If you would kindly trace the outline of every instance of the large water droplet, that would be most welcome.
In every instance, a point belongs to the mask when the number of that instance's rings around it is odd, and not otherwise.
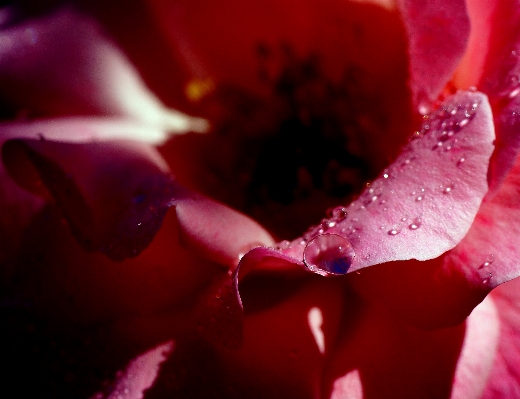
[[[355,257],[355,253],[349,241],[341,236],[334,234],[322,234],[312,239],[307,245],[304,250],[303,256],[303,260],[308,269],[314,272],[325,276],[330,275],[341,275],[346,274],[352,263]]]
[[[487,267],[493,263],[495,259],[494,255],[489,255],[485,262],[479,266],[479,270],[480,269]]]

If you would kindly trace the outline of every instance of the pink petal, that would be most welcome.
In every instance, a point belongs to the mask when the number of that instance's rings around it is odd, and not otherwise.
[[[21,25],[5,28],[0,31],[1,48],[0,72],[2,87],[1,97],[16,111],[21,110],[30,116],[53,115],[74,115],[89,114],[119,116],[126,116],[160,128],[174,131],[207,130],[207,123],[199,119],[190,118],[178,112],[167,110],[153,94],[145,87],[136,70],[117,47],[100,32],[99,26],[93,21],[70,10],[62,10],[48,16],[28,21]]]
[[[498,351],[496,355],[491,373],[487,381],[486,389],[481,399],[502,399],[518,397],[520,394],[520,355],[519,336],[520,326],[519,289],[520,280],[517,279],[497,287],[490,295],[498,308],[500,323],[500,338],[498,344]]]
[[[303,237],[292,242],[283,252],[301,264],[307,250],[306,243],[321,234],[331,234],[342,237],[350,244],[355,254],[348,271],[355,271],[368,266],[391,261],[413,259],[423,260],[435,258],[458,244],[470,229],[487,189],[487,175],[489,158],[493,149],[494,134],[490,107],[484,95],[477,93],[461,92],[449,100],[424,122],[421,132],[417,132],[418,139],[411,141],[392,165],[381,174],[360,197],[337,215],[306,233]]]
[[[410,64],[411,84],[414,105],[423,113],[428,112],[430,103],[436,100],[453,74],[466,48],[470,30],[469,18],[467,14],[465,0],[459,0],[455,1],[445,0],[428,1],[400,0],[398,2],[408,35]]]
[[[130,399],[141,399],[145,396],[145,391],[152,386],[159,372],[160,366],[167,358],[173,350],[174,346],[173,340],[154,348],[140,355],[131,361],[123,372],[117,377],[113,387],[106,394],[100,393],[95,395],[90,399],[117,399],[121,398]]]
[[[495,196],[484,201],[468,233],[458,245],[444,256],[424,262],[404,262],[396,264],[389,263],[365,271],[352,282],[361,294],[372,302],[384,303],[387,308],[408,322],[427,328],[436,328],[460,323],[485,296],[494,287],[519,276],[517,236],[520,236],[518,207],[520,203],[519,193],[520,181],[520,159]],[[394,286],[399,286],[400,290],[395,290]]]

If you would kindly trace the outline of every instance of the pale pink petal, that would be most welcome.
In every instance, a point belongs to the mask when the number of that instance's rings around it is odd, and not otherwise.
[[[75,115],[88,114],[118,116],[126,116],[161,129],[180,132],[193,130],[200,131],[207,129],[207,123],[199,119],[190,118],[178,112],[166,109],[154,95],[145,87],[136,70],[117,47],[103,35],[99,26],[93,21],[67,8],[42,18],[31,20],[15,27],[4,27],[0,32],[0,81],[2,88],[0,95],[10,106],[30,116],[53,115]]]
[[[152,386],[160,370],[161,363],[163,363],[174,349],[174,345],[173,341],[169,341],[154,348],[140,355],[129,363],[125,370],[120,373],[117,377],[113,387],[106,394],[102,393],[95,394],[91,399],[118,399],[122,398],[129,399],[141,399],[145,396],[145,391]]]
[[[162,144],[168,132],[163,128],[146,124],[129,118],[119,117],[62,117],[56,118],[31,120],[22,122],[5,122],[0,124],[0,141],[16,138],[29,138],[38,139],[43,138],[47,140],[74,143],[84,143],[92,141],[123,140],[132,140],[154,144]]]
[[[449,0],[400,0],[398,3],[408,36],[409,46],[411,85],[414,104],[421,113],[428,113],[431,102],[437,99],[454,72],[466,48],[470,30],[470,25],[464,0],[453,1]]]
[[[476,307],[466,321],[466,328],[464,341],[457,365],[454,377],[452,390],[450,399],[476,399],[481,398],[493,367],[497,349],[500,344],[500,332],[501,328],[499,316],[498,303],[489,297]]]
[[[330,219],[306,233],[303,238],[295,240],[282,250],[286,255],[294,257],[296,262],[301,263],[314,238],[323,234],[326,241],[328,233],[343,238],[345,245],[350,245],[355,253],[349,271],[355,271],[368,266],[391,261],[413,259],[424,260],[434,258],[455,247],[467,233],[473,222],[488,187],[487,182],[488,164],[493,148],[494,134],[491,111],[485,95],[477,93],[461,92],[449,100],[425,121],[421,130],[405,148],[393,164],[387,169],[363,192],[359,198]]]

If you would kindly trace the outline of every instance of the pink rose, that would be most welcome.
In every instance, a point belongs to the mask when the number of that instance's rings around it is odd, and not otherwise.
[[[518,396],[517,314],[518,155],[518,8],[513,2],[411,1],[364,3],[339,1],[315,2],[212,2],[154,0],[148,4],[129,2],[125,14],[110,3],[44,11],[25,7],[4,9],[0,37],[0,82],[5,121],[0,125],[3,165],[0,175],[3,353],[10,367],[4,378],[5,390],[17,396],[116,398],[168,397],[415,398],[506,398]],[[171,108],[205,117],[190,117]]]

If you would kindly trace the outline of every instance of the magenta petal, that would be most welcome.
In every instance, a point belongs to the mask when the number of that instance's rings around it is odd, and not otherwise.
[[[282,252],[302,263],[306,249],[306,242],[321,234],[334,234],[344,238],[353,248],[355,256],[348,271],[355,271],[365,267],[390,261],[414,259],[425,260],[437,257],[456,246],[466,234],[472,225],[483,198],[488,191],[487,178],[489,159],[493,150],[494,133],[491,110],[485,96],[479,93],[461,92],[450,99],[424,122],[421,130],[405,148],[393,164],[363,192],[359,198],[335,216],[305,234],[302,239],[295,240]]]
[[[135,256],[149,244],[160,227],[172,196],[172,181],[162,160],[152,147],[143,144],[128,142],[90,143],[81,145],[32,140],[10,140],[4,144],[2,151],[3,159],[7,170],[18,183],[31,191],[45,195],[48,189],[63,212],[80,243],[88,250],[100,250],[113,259],[119,260]]]
[[[90,399],[117,399],[121,398],[130,399],[141,399],[145,396],[145,391],[152,386],[159,372],[161,364],[165,361],[172,351],[174,347],[174,343],[169,341],[154,348],[140,355],[131,361],[123,372],[117,378],[114,384],[106,394],[98,393]]]
[[[414,104],[421,112],[423,107],[428,111],[428,104],[437,98],[453,74],[465,50],[469,35],[470,25],[464,0],[437,0],[433,1],[401,0],[397,2],[400,8],[409,40],[409,48],[411,83]]]

